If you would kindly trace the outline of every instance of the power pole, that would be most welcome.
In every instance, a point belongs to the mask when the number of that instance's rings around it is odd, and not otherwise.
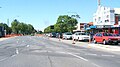
[[[9,28],[9,19],[7,19],[7,24]]]
[[[102,5],[101,4],[101,0],[98,0],[98,6]]]

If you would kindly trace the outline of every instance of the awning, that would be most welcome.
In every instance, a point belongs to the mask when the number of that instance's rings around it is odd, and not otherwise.
[[[96,26],[90,26],[90,28],[96,28]]]
[[[119,27],[120,27],[119,25],[113,25],[112,28]]]
[[[92,28],[86,28],[86,30],[90,30]]]

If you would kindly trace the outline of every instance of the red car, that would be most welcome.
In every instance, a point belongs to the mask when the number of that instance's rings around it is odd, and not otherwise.
[[[113,34],[109,33],[102,32],[100,33],[95,34],[93,38],[94,42],[94,43],[98,43],[109,44],[115,43],[117,46],[119,42],[120,44],[120,37],[118,36],[113,36]]]

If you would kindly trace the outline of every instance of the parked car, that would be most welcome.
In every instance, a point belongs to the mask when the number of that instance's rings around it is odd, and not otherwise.
[[[113,34],[109,33],[102,32],[100,33],[95,34],[93,38],[94,38],[94,43],[99,43],[108,44],[112,44],[113,43],[117,45],[119,42],[120,44],[120,37],[118,36],[113,36]]]
[[[50,37],[56,37],[56,33],[55,32],[51,32],[53,33],[50,33]]]
[[[80,40],[78,41],[85,40],[89,40],[90,38],[90,36],[84,32],[77,32],[73,34],[74,41],[75,40]]]
[[[83,40],[87,40],[87,42],[90,38],[90,36],[88,34],[84,33],[79,33],[78,36],[77,36],[79,41]]]
[[[56,38],[59,38],[59,35],[61,39],[62,37],[62,33],[56,33]]]
[[[72,33],[68,32],[67,32],[63,34],[63,39],[67,39],[65,40],[69,39],[72,39]]]

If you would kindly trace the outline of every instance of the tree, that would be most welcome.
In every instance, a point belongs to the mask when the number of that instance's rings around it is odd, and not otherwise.
[[[30,24],[28,24],[28,29],[27,29],[29,34],[36,32],[35,31],[34,27]]]
[[[44,31],[45,33],[54,32],[62,32],[60,33],[68,32],[72,32],[75,28],[76,24],[77,26],[78,21],[74,18],[71,17],[67,15],[62,15],[58,17],[56,24],[54,24],[54,29],[51,29],[49,25],[46,29],[45,27]]]
[[[8,27],[8,25],[4,23],[0,23],[0,26],[4,27],[4,30],[6,30],[6,34],[11,34],[12,31],[10,27]]]
[[[67,15],[62,15],[64,16],[59,16],[56,24],[58,24],[61,32],[72,32],[74,30],[76,25],[77,25],[78,21],[76,19],[71,17]]]
[[[17,33],[18,34],[19,30],[18,32],[19,28],[18,30],[18,25],[20,22],[16,20],[18,19],[15,19],[11,24],[12,31],[13,33]]]
[[[35,33],[35,29],[34,28],[31,24],[27,24],[22,22],[20,22],[16,20],[14,20],[11,24],[12,28],[11,26],[13,33],[22,34],[30,34]]]

